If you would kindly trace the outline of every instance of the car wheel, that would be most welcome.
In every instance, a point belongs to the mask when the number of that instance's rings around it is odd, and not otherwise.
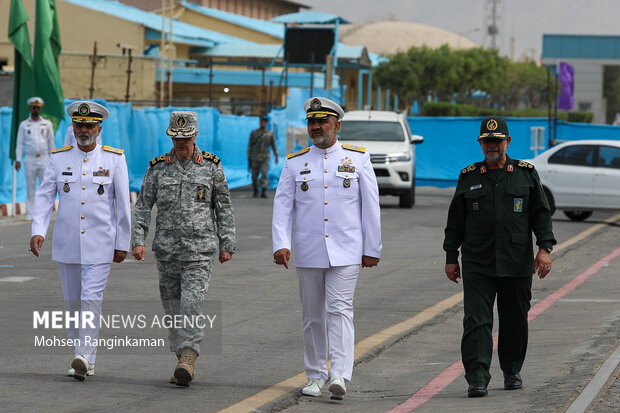
[[[399,195],[399,207],[402,208],[411,208],[414,206],[415,202],[415,178],[412,182],[411,188],[404,191]]]
[[[547,187],[543,187],[546,198],[547,198],[550,209],[550,214],[553,215],[555,211],[555,204],[554,199],[550,191]]]
[[[593,211],[570,210],[569,210],[565,210],[564,213],[567,217],[574,221],[582,221],[586,219],[592,215]]]

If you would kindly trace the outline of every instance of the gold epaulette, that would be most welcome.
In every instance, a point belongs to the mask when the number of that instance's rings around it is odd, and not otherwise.
[[[154,165],[158,163],[159,162],[165,161],[167,159],[167,155],[169,154],[166,153],[154,158],[150,161],[150,165]]]
[[[291,153],[287,155],[287,159],[290,159],[297,156],[307,153],[310,149],[310,147],[306,147],[298,151]]]
[[[121,155],[125,152],[123,151],[125,150],[112,147],[105,145],[106,146],[102,146],[102,150],[109,152],[110,152]]]
[[[206,160],[211,160],[213,163],[218,164],[220,163],[220,158],[217,156],[213,154],[206,151],[202,151],[203,157]]]
[[[347,150],[354,151],[362,153],[364,153],[366,152],[366,148],[364,147],[356,146],[348,144],[344,143],[346,144],[342,144],[342,148]]]
[[[516,165],[523,168],[534,169],[534,165],[531,164],[525,161],[521,160],[520,159]]]
[[[462,174],[466,174],[471,172],[475,170],[476,170],[477,167],[475,163],[474,163],[465,168],[461,171]]]
[[[72,144],[64,147],[56,148],[52,149],[51,152],[53,154],[61,152],[67,151],[73,148]]]

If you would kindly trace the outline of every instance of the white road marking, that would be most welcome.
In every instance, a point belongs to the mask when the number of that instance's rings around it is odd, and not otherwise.
[[[9,277],[4,277],[0,278],[0,282],[24,282],[32,280],[38,278],[36,277],[31,277],[13,276],[7,276]]]

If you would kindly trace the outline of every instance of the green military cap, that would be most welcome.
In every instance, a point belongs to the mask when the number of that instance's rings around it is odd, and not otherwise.
[[[191,111],[173,111],[170,117],[170,122],[166,132],[171,138],[189,138],[193,136],[197,133],[197,124],[198,122],[196,113]]]
[[[483,119],[481,123],[479,140],[487,138],[494,138],[504,140],[508,139],[509,135],[508,128],[506,122],[502,117],[496,116],[491,116]]]

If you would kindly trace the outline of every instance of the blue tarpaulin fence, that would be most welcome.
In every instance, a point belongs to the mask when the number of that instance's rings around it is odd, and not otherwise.
[[[109,109],[110,117],[103,124],[103,144],[124,149],[128,165],[131,191],[138,191],[149,162],[152,158],[168,151],[172,147],[170,139],[165,133],[171,111],[185,109],[197,112],[199,120],[199,134],[196,142],[200,149],[215,153],[221,158],[230,188],[236,188],[251,184],[247,163],[247,146],[250,132],[258,126],[258,117],[223,115],[213,108],[133,108],[131,103],[122,103],[99,101]],[[412,133],[424,136],[424,143],[416,146],[417,165],[416,184],[420,186],[430,185],[443,187],[454,186],[461,168],[484,158],[477,140],[481,118],[445,117],[410,117],[408,120]],[[283,159],[286,152],[287,126],[303,126],[303,109],[271,111],[269,128],[275,132],[278,151],[281,156],[280,163],[276,165],[272,155],[269,173],[269,188],[275,188],[284,163]],[[531,159],[534,155],[531,145],[530,127],[548,127],[547,118],[507,118],[512,141],[507,152],[512,158]],[[10,203],[12,194],[12,167],[9,157],[9,135],[12,109],[4,106],[0,111],[0,203]],[[620,140],[620,127],[604,125],[558,122],[556,136],[557,140],[596,139]],[[17,189],[17,202],[24,202],[26,197],[24,167],[18,172]],[[56,136],[56,146],[63,146],[66,129],[70,122],[68,117],[60,123]],[[543,150],[547,149],[548,142],[545,135]]]
[[[133,108],[131,103],[119,103],[96,100],[110,110],[110,117],[102,123],[103,144],[124,149],[128,165],[131,191],[139,191],[144,174],[151,159],[170,150],[172,146],[170,139],[165,132],[168,126],[170,113],[175,110],[191,110],[197,112],[199,133],[196,142],[200,149],[214,153],[221,158],[230,188],[242,187],[251,183],[246,155],[249,136],[250,132],[259,126],[259,117],[245,116],[222,115],[215,109],[207,107],[195,108]],[[9,157],[9,137],[12,108],[3,106],[0,110],[0,203],[12,203],[12,167]],[[269,114],[269,129],[274,131],[279,154],[284,155],[286,151],[286,110],[276,110]],[[25,171],[23,167],[17,174],[17,202],[25,202],[26,194]],[[269,174],[270,187],[275,187],[284,163],[283,158],[277,166],[272,155]],[[66,129],[71,122],[68,116],[59,125],[56,135],[55,142],[57,147],[63,146]],[[66,104],[73,102],[66,99]]]

